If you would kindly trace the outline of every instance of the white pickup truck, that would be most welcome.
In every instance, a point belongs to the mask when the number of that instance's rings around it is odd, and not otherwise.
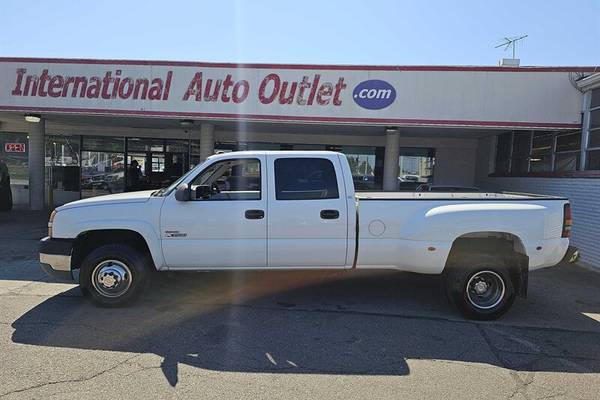
[[[570,207],[567,199],[523,194],[418,192],[373,192],[355,193],[350,167],[344,155],[333,152],[251,151],[213,155],[166,189],[117,194],[75,201],[57,208],[50,217],[48,236],[40,241],[40,262],[45,272],[60,278],[75,279],[77,269],[81,289],[88,299],[100,306],[119,306],[135,298],[154,271],[169,271],[319,269],[390,269],[427,274],[445,274],[449,297],[467,317],[482,319],[497,318],[511,306],[516,295],[526,296],[529,271],[555,265],[565,258],[575,260],[577,251],[569,247]]]

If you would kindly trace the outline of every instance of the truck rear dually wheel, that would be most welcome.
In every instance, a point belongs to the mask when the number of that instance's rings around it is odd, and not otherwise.
[[[104,307],[115,307],[122,306],[134,300],[140,293],[149,280],[149,272],[147,268],[148,263],[145,256],[131,246],[119,244],[107,244],[99,247],[90,252],[83,260],[79,277],[80,287],[85,297],[96,305]]]
[[[463,266],[454,265],[448,272],[446,279],[446,288],[449,299],[454,303],[462,314],[471,319],[484,320],[493,320],[506,313],[513,303],[516,295],[514,285],[509,273],[508,269],[498,257],[483,255],[465,256],[461,263]]]

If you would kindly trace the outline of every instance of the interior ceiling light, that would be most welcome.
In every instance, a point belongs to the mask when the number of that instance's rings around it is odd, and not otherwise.
[[[32,123],[39,123],[41,119],[41,116],[38,114],[25,114],[25,121]]]
[[[179,121],[180,125],[180,126],[185,127],[189,127],[193,125],[194,123],[194,121],[189,119],[183,119]]]

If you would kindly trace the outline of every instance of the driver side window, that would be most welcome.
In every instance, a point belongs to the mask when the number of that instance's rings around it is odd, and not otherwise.
[[[244,159],[230,159],[217,162],[211,165],[199,174],[191,183],[191,188],[196,194],[196,200],[261,200],[261,185],[260,162],[258,159],[242,158]]]

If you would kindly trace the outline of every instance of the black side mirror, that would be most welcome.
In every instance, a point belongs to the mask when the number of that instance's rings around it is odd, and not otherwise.
[[[195,195],[196,199],[209,199],[212,194],[212,189],[210,185],[198,185],[196,188]]]
[[[180,184],[176,189],[175,193],[175,197],[177,201],[190,201],[191,199],[191,191],[187,184]]]

